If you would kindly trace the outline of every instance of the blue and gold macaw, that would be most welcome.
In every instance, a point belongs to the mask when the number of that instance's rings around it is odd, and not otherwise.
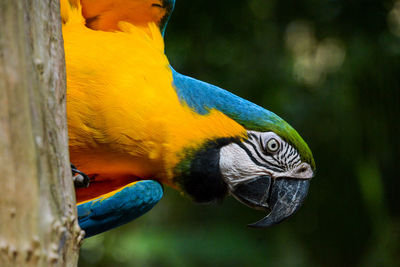
[[[71,162],[75,164],[73,172],[90,178],[90,186],[76,189],[80,227],[86,231],[86,236],[92,236],[128,222],[149,211],[163,196],[162,183],[177,189],[197,202],[214,202],[230,194],[245,204],[253,208],[272,211],[266,217],[250,226],[263,227],[278,223],[291,215],[299,208],[307,193],[310,181],[315,170],[315,164],[309,147],[292,127],[274,113],[215,86],[180,74],[171,67],[164,53],[164,31],[175,4],[175,0],[61,0],[61,9],[67,73],[67,107]]]

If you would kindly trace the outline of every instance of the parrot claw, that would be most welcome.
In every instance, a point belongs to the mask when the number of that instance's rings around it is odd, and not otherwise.
[[[71,163],[71,167],[73,178],[74,184],[76,188],[86,188],[89,186],[90,182],[90,178],[84,173],[80,171],[72,164]]]

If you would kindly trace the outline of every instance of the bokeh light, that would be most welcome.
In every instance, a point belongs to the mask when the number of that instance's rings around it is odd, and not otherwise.
[[[286,29],[286,45],[293,55],[293,71],[296,80],[307,85],[314,86],[320,85],[324,81],[327,74],[337,71],[341,66],[345,59],[345,48],[343,42],[330,36],[320,41],[317,40],[313,29],[307,21],[292,21]]]
[[[393,6],[393,7],[389,13],[388,16],[388,22],[390,31],[395,35],[399,37],[400,37],[400,1],[396,1]]]

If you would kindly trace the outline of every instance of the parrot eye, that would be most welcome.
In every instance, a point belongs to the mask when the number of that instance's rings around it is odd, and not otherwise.
[[[267,151],[271,153],[274,153],[278,151],[280,147],[280,143],[274,138],[272,138],[267,142],[266,147]]]

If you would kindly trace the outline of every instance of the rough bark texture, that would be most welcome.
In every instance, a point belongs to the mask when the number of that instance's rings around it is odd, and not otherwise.
[[[65,106],[65,66],[58,0],[0,0],[0,182],[1,186],[0,201],[0,266],[76,266],[79,247],[82,237],[76,218],[75,199],[68,154]]]

